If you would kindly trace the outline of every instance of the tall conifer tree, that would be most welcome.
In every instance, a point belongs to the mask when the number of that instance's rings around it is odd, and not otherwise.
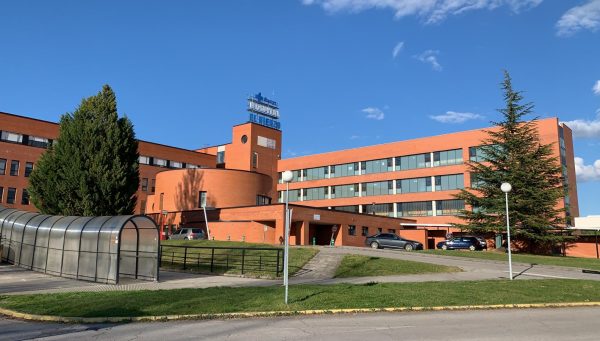
[[[75,112],[62,115],[60,122],[60,135],[51,148],[45,152],[37,163],[30,177],[29,193],[32,201],[41,212],[49,214],[72,215],[110,215],[133,214],[136,202],[135,194],[139,183],[137,142],[132,124],[127,117],[118,118],[115,92],[106,84],[97,95],[83,100]]]
[[[506,106],[498,111],[503,115],[503,120],[493,124],[499,129],[486,131],[488,136],[479,147],[484,160],[467,162],[471,177],[472,187],[462,191],[456,196],[474,209],[462,211],[465,223],[457,226],[477,233],[486,232],[503,232],[506,225],[505,204],[505,196],[499,187],[504,181],[512,184],[512,190],[509,194],[509,212],[511,224],[511,235],[529,251],[547,251],[568,239],[557,231],[565,226],[565,210],[556,207],[564,197],[566,189],[563,183],[562,168],[558,158],[554,156],[551,144],[541,144],[535,120],[523,121],[524,117],[532,113],[534,107],[532,103],[522,103],[523,97],[521,92],[513,90],[510,75],[505,71],[502,86]]]

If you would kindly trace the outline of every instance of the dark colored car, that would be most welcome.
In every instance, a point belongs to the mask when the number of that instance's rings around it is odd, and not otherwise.
[[[439,249],[447,250],[460,249],[468,249],[472,251],[478,250],[482,250],[487,247],[485,240],[482,244],[478,237],[466,236],[462,236],[460,237],[455,237],[451,239],[439,242],[436,246]]]
[[[379,233],[372,236],[366,238],[365,244],[375,249],[392,248],[403,249],[407,251],[419,250],[423,250],[423,244],[416,241],[408,240],[401,237],[393,233]]]

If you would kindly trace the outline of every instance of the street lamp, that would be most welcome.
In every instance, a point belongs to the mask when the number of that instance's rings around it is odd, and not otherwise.
[[[287,306],[288,300],[288,274],[289,252],[289,221],[291,218],[289,212],[288,204],[289,200],[289,182],[291,182],[293,178],[293,174],[290,170],[282,172],[282,179],[284,183],[286,183],[285,211],[285,216],[284,223],[285,227],[284,230],[284,239],[285,243],[284,254],[284,280],[283,278],[285,289],[285,303]]]
[[[509,260],[509,270],[510,280],[513,280],[512,263],[511,252],[510,229],[509,219],[508,200],[508,194],[512,189],[512,187],[510,183],[504,182],[501,186],[501,190],[505,193],[506,213],[507,235],[508,256]]]

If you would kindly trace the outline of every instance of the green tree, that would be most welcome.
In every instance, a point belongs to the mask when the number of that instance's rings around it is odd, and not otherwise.
[[[480,147],[484,161],[468,161],[467,166],[471,176],[472,186],[458,194],[457,198],[465,200],[466,204],[471,206],[473,210],[466,210],[462,212],[465,224],[457,224],[460,228],[479,233],[504,231],[506,226],[505,195],[499,188],[504,181],[512,184],[512,190],[509,194],[509,212],[511,224],[511,235],[529,251],[537,252],[546,251],[569,239],[557,231],[565,226],[565,210],[557,208],[560,201],[564,199],[566,189],[563,182],[562,168],[558,159],[554,157],[551,144],[541,144],[535,120],[523,121],[524,116],[531,114],[534,107],[532,103],[522,103],[523,97],[521,92],[513,90],[510,75],[505,71],[502,86],[506,106],[498,111],[503,115],[503,121],[494,123],[497,129],[485,131],[488,135]]]
[[[138,145],[132,124],[127,117],[118,118],[115,92],[106,84],[97,95],[84,99],[74,113],[67,113],[60,118],[60,136],[40,158],[30,177],[29,191],[31,200],[40,211],[47,214],[68,215],[83,215],[87,216],[132,214],[136,204],[135,194],[139,184]]]

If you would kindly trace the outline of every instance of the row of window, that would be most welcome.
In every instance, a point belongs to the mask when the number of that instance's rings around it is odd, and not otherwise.
[[[397,213],[394,209],[394,203],[371,204],[365,205],[356,205],[332,207],[333,210],[357,213],[361,212],[367,214],[371,214],[380,216],[395,217],[410,217],[433,216],[435,211],[436,216],[458,215],[465,207],[464,200],[438,200],[434,201],[405,202],[396,204]]]
[[[140,155],[138,161],[139,159],[139,164],[142,164],[155,166],[169,168],[173,168],[178,169],[187,168],[191,169],[200,168],[200,166],[193,164],[183,162],[168,160],[160,158],[150,156],[146,156]]]
[[[18,192],[16,188],[8,187],[7,190],[6,203],[9,204],[15,204],[18,193],[16,192]],[[22,189],[21,194],[21,204],[24,205],[29,205],[30,201],[29,199],[29,195],[27,189]],[[4,202],[3,201],[4,195],[4,187],[0,187],[0,203]]]
[[[11,176],[18,176],[20,171],[20,161],[18,160],[11,160],[9,174]],[[25,177],[29,177],[32,171],[34,166],[33,162],[26,162],[25,164],[24,175]],[[6,173],[7,164],[7,160],[5,159],[0,159],[0,175],[5,175]]]
[[[432,181],[435,185],[435,191],[455,190],[464,188],[464,175],[462,174],[428,177],[397,180],[393,180],[355,184],[320,187],[290,190],[290,194],[289,201],[297,201],[320,200],[327,199],[386,195],[397,194],[425,192],[430,192],[433,190]],[[283,199],[284,191],[279,191],[280,203]]]
[[[292,171],[294,174],[292,182],[316,180],[321,179],[351,176],[396,171],[463,164],[462,149],[456,149],[454,150],[443,151],[390,158],[357,162],[297,170]],[[280,172],[280,183],[282,182]]]
[[[0,131],[0,141],[14,143],[36,147],[43,148],[48,148],[52,144],[52,140],[46,138],[28,135],[6,131]]]

